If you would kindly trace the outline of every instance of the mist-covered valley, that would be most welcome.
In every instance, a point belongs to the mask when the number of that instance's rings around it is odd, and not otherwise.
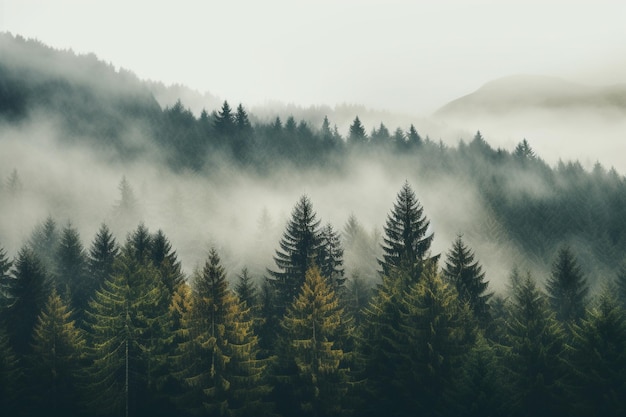
[[[0,355],[0,407],[21,415],[44,415],[51,409],[65,415],[255,415],[278,416],[411,415],[476,416],[595,415],[593,410],[624,411],[626,272],[626,184],[617,139],[623,135],[622,102],[596,110],[580,95],[572,108],[545,109],[540,95],[551,88],[539,87],[529,104],[507,89],[457,100],[431,117],[399,114],[349,104],[312,107],[275,103],[250,108],[212,95],[143,80],[94,56],[55,50],[35,41],[0,33]],[[585,148],[579,138],[595,133],[595,147]]]

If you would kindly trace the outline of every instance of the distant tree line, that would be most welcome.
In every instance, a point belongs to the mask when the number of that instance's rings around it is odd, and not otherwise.
[[[50,217],[33,231],[29,240],[12,258],[0,248],[0,407],[7,415],[248,416],[438,415],[463,416],[621,416],[626,410],[626,268],[606,280],[605,288],[592,294],[574,250],[563,245],[554,260],[544,289],[529,272],[511,271],[508,291],[494,295],[482,267],[463,237],[458,235],[445,255],[431,254],[433,232],[423,207],[408,183],[403,184],[385,222],[377,285],[371,289],[355,274],[347,277],[344,271],[344,247],[362,238],[352,217],[341,234],[319,220],[308,196],[299,198],[275,251],[274,264],[263,277],[251,277],[245,268],[230,282],[217,250],[210,249],[203,267],[186,277],[176,252],[162,230],[152,233],[140,223],[121,245],[103,223],[87,249],[71,223],[60,229]]]

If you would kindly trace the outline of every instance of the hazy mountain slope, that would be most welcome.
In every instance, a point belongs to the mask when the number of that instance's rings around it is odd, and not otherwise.
[[[491,81],[472,93],[450,102],[435,112],[435,116],[439,118],[445,118],[485,112],[492,113],[499,115],[531,109],[562,110],[581,108],[587,108],[599,110],[612,110],[626,112],[626,85],[620,85],[605,87],[592,87],[574,83],[555,77],[524,75],[517,75]]]

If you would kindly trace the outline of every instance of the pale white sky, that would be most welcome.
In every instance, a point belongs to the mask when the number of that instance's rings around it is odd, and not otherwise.
[[[565,1],[446,0],[432,1],[365,0],[262,0],[176,1],[0,0],[0,30],[38,39],[54,47],[69,48],[81,53],[93,52],[101,59],[131,70],[141,77],[171,83],[181,83],[248,106],[274,99],[303,105],[318,104],[359,103],[375,108],[416,113],[429,113],[448,101],[470,92],[491,79],[521,73],[556,75],[573,80],[606,84],[626,81],[626,0]]]

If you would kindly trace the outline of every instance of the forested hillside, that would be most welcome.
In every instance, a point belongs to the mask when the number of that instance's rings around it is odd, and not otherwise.
[[[574,160],[548,165],[523,137],[514,149],[493,149],[480,131],[450,147],[421,133],[419,125],[366,127],[357,114],[345,133],[326,117],[321,124],[276,116],[270,123],[249,113],[244,104],[226,102],[197,116],[182,102],[161,109],[148,84],[91,56],[81,56],[3,33],[0,42],[0,406],[12,415],[144,415],[469,415],[621,415],[625,412],[626,292],[626,177],[598,162],[590,171]]]

